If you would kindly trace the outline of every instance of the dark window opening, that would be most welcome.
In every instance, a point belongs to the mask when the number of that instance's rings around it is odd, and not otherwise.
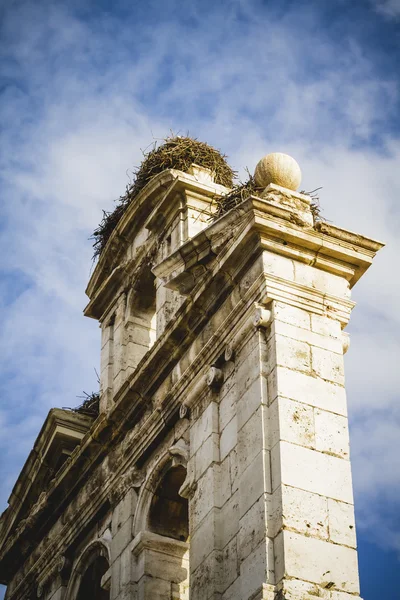
[[[155,533],[182,541],[187,541],[189,534],[188,500],[179,495],[179,491],[186,477],[186,470],[183,466],[179,465],[168,470],[158,486],[151,503],[149,514],[149,529]]]
[[[105,557],[98,556],[88,567],[82,578],[78,593],[77,600],[109,600],[109,591],[101,588],[101,579],[108,569],[108,563]]]
[[[155,278],[150,269],[145,269],[141,275],[134,289],[134,293],[130,310],[130,315],[133,319],[135,324],[135,330],[139,333],[138,337],[139,343],[148,349],[154,344],[156,337],[156,295]]]

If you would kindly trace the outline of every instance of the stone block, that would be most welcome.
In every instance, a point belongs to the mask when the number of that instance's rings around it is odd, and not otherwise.
[[[309,344],[305,342],[278,334],[275,334],[274,338],[276,359],[276,364],[290,369],[310,373],[311,371],[311,350]]]
[[[240,517],[242,517],[257,500],[265,493],[271,493],[270,455],[269,451],[262,450],[255,458],[240,476],[239,493],[239,503]]]
[[[128,519],[133,517],[136,508],[137,500],[137,495],[134,489],[132,488],[127,491],[125,495],[121,500],[115,507],[113,511],[112,518],[112,530],[114,536],[117,532]]]
[[[224,548],[221,554],[222,562],[222,566],[220,572],[220,579],[218,587],[219,592],[221,593],[225,592],[227,588],[231,586],[238,576],[239,572],[238,562],[237,543],[236,537],[234,537]]]
[[[243,600],[243,597],[241,591],[241,581],[240,577],[237,577],[230,587],[224,592],[222,596],[222,600]]]
[[[289,324],[278,320],[274,320],[271,326],[268,339],[273,341],[276,335],[283,336],[314,346],[343,355],[343,347],[341,335],[337,337],[326,334],[322,334]]]
[[[220,579],[221,563],[221,551],[213,551],[200,565],[195,571],[191,571],[190,584],[190,600],[211,600],[211,598],[217,600],[221,597],[217,589],[218,583]]]
[[[277,367],[268,379],[270,401],[273,401],[276,396],[282,396],[332,412],[346,416],[347,414],[347,406],[345,389],[341,386],[331,382],[325,381],[317,377],[310,377],[309,375],[281,367]]]
[[[356,539],[354,508],[352,504],[348,504],[330,499],[328,499],[329,529],[329,534],[330,540],[338,544],[341,544],[356,548],[357,544]]]
[[[349,285],[345,278],[329,273],[323,271],[314,267],[305,264],[298,261],[294,261],[294,281],[300,284],[338,297],[347,298],[350,296]]]
[[[108,325],[109,326],[105,326],[104,323],[101,327],[101,348],[102,352],[105,347],[110,341],[112,337],[113,331],[113,327]]]
[[[242,472],[247,468],[262,449],[265,449],[266,445],[266,438],[265,433],[268,419],[267,406],[260,406],[253,414],[247,422],[243,425],[238,434],[238,456],[240,473]]]
[[[67,587],[63,585],[59,587],[52,593],[51,591],[49,597],[48,595],[48,600],[64,600],[67,588],[65,588]]]
[[[266,542],[264,540],[258,547],[249,554],[245,560],[240,563],[241,588],[242,598],[250,598],[267,580],[268,575],[267,552]]]
[[[267,404],[268,398],[267,380],[265,376],[259,374],[248,388],[238,397],[237,406],[237,424],[239,430],[242,427],[262,404]]]
[[[217,541],[218,539],[218,548],[224,548],[228,542],[230,542],[233,537],[236,536],[239,530],[239,493],[237,492],[232,496],[230,497],[220,510],[218,522]]]
[[[213,433],[219,433],[218,420],[218,404],[211,402],[199,417],[191,424],[190,433],[190,445],[192,453],[196,452],[208,437]]]
[[[343,592],[335,591],[331,591],[331,595],[330,600],[354,600],[354,595]],[[359,597],[357,594],[357,600]],[[358,600],[362,600],[362,598],[361,598]]]
[[[315,600],[315,598],[322,598],[326,600],[330,600],[330,594],[329,590],[323,590],[316,584],[304,581],[293,579],[288,579],[284,580],[279,588],[284,599],[285,598],[290,598],[290,600]]]
[[[130,545],[121,553],[120,562],[120,586],[122,590],[125,586],[129,586],[132,582],[132,566],[133,560],[132,553]]]
[[[329,318],[330,317],[315,314],[311,314],[311,330],[322,335],[334,337],[340,339],[341,337],[341,325],[339,321]]]
[[[311,347],[312,361],[312,368],[314,373],[319,377],[327,381],[330,381],[344,386],[344,369],[343,356],[317,347]]]
[[[260,342],[256,335],[251,339],[253,347],[248,353],[245,353],[245,349],[242,349],[240,356],[240,363],[238,358],[236,362],[236,375],[237,395],[239,399],[243,394],[259,376],[262,371]]]
[[[189,512],[191,528],[194,531],[205,517],[210,510],[214,508],[218,508],[217,492],[214,479],[215,479],[214,467],[209,467],[203,475],[197,482],[197,487],[189,505]]]
[[[121,586],[121,575],[120,577],[121,569],[121,562],[119,556],[111,565],[111,585],[110,592],[111,598],[116,598],[120,592]]]
[[[151,344],[151,341],[153,334],[152,328],[148,325],[146,326],[140,322],[140,324],[134,319],[128,319],[125,324],[125,334],[126,344],[130,342],[131,343],[135,344],[149,348]]]
[[[137,588],[137,600],[163,600],[170,599],[172,593],[171,586],[171,582],[165,580],[160,578],[156,578],[148,576],[144,576],[139,582]]]
[[[249,554],[255,550],[263,540],[265,540],[267,529],[267,505],[264,494],[249,509],[240,519],[240,526],[238,536],[238,552],[240,561],[245,560]]]
[[[275,546],[284,552],[284,560],[278,560],[276,565],[277,569],[277,581],[281,580],[283,576],[303,580],[317,584],[326,589],[334,588],[340,590],[353,593],[359,593],[357,554],[354,549],[298,534],[290,531],[282,531],[277,537]]]
[[[288,399],[279,397],[272,404],[269,409],[269,420],[268,435],[270,439],[270,446],[272,447],[281,440],[312,448],[315,448],[314,417],[314,411],[313,407],[303,403]]]
[[[111,542],[111,560],[112,562],[117,558],[133,539],[132,534],[132,523],[131,519],[127,519],[115,533],[113,532],[113,536]]]
[[[349,458],[349,441],[348,422],[346,417],[317,409],[314,410],[315,433],[315,446],[317,450],[338,456],[344,458]]]
[[[225,427],[222,431],[220,437],[220,460],[223,461],[226,457],[237,444],[237,421],[235,416]]]
[[[294,530],[304,535],[326,540],[328,539],[328,499],[317,494],[313,494],[297,488],[284,485],[281,487],[282,517],[283,524],[286,529]]]
[[[268,251],[263,251],[263,266],[265,274],[269,274],[292,281],[294,277],[294,267],[293,260]]]
[[[216,466],[216,470],[217,470],[219,474],[218,487],[218,495],[217,493],[218,501],[218,506],[221,507],[225,504],[231,495],[230,469],[230,464],[229,457],[227,457],[220,464]]]
[[[216,538],[217,520],[219,517],[219,509],[212,509],[209,512],[196,529],[192,532],[190,540],[190,556],[191,554],[190,567],[191,571],[195,571],[197,568],[216,547]]]
[[[125,363],[131,367],[136,367],[150,348],[148,346],[142,345],[132,341],[130,341],[126,344],[124,355]],[[117,364],[117,358],[114,363]]]
[[[204,442],[197,451],[194,456],[195,468],[195,473],[196,479],[200,478],[203,474],[213,463],[218,462],[220,458],[219,445],[219,435],[216,433],[212,433]]]
[[[311,314],[306,311],[281,302],[275,301],[273,305],[274,315],[274,319],[299,327],[310,330],[311,326],[310,315]]]
[[[221,399],[219,405],[219,425],[221,432],[236,414],[236,389],[233,385],[229,390]]]
[[[230,477],[231,493],[232,495],[238,490],[239,486],[239,469],[238,458],[237,447],[230,452],[229,457],[229,469]]]
[[[157,579],[164,579],[171,583],[173,582],[178,583],[185,580],[188,576],[187,569],[187,561],[181,556],[174,556],[165,552],[159,551],[152,549],[145,549],[139,557],[139,566],[136,572],[143,573],[143,575]]]
[[[225,503],[231,494],[229,461],[227,458],[221,465],[217,464],[210,466],[201,478],[197,482],[197,488],[189,506],[191,527],[195,530],[210,510],[214,508],[221,508]]]
[[[349,503],[353,503],[353,497],[350,465],[349,461],[285,442],[281,442],[273,448],[271,453],[272,481],[273,490],[284,484],[318,494]]]

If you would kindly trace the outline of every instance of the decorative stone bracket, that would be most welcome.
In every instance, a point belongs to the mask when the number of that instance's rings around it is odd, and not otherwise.
[[[267,328],[271,324],[272,318],[272,311],[259,305],[256,309],[253,320],[253,325],[258,328]]]
[[[71,569],[71,562],[62,554],[56,561],[50,569],[45,574],[38,583],[37,592],[37,597],[40,598],[44,595],[45,590],[57,576],[58,575],[64,578],[68,575]]]
[[[214,389],[217,390],[221,387],[222,383],[223,383],[224,375],[222,370],[214,366],[212,366],[209,370],[207,375],[206,382],[209,387]]]

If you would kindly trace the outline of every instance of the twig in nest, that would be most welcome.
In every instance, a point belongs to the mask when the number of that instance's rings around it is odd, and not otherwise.
[[[174,169],[187,172],[193,163],[209,169],[213,172],[215,182],[228,187],[232,187],[235,173],[227,162],[226,156],[211,146],[190,137],[170,136],[165,139],[163,144],[157,147],[157,141],[150,145],[151,149],[143,151],[144,159],[140,166],[133,171],[134,182],[127,186],[125,195],[119,198],[116,208],[111,212],[103,211],[102,221],[91,237],[94,241],[94,258],[100,255],[112,233],[128,207],[138,194],[155,175],[167,169]]]
[[[263,188],[256,186],[254,178],[247,170],[249,177],[247,181],[243,183],[241,182],[237,185],[233,187],[231,191],[227,194],[214,200],[217,207],[217,209],[212,219],[217,219],[228,211],[248,198],[252,195],[257,195]]]
[[[311,198],[310,209],[314,220],[314,224],[318,222],[322,222],[323,220],[321,213],[320,198],[318,193],[322,188],[322,186],[308,192],[302,189],[300,193],[307,195]]]
[[[97,416],[99,413],[99,406],[100,396],[99,392],[93,392],[89,394],[87,392],[83,392],[84,396],[78,396],[78,398],[84,398],[84,402],[77,407],[72,409],[75,412],[92,416]]]

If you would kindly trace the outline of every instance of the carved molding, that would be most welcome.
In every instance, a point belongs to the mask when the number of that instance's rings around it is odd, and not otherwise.
[[[169,454],[173,457],[172,466],[183,465],[186,469],[189,458],[189,449],[185,443],[185,446],[176,444],[178,445],[171,446],[168,450]]]
[[[109,492],[109,500],[112,507],[119,503],[128,491],[129,489],[133,488],[137,489],[141,487],[145,479],[143,472],[136,468],[132,468],[121,476],[116,486],[111,488]]]
[[[258,328],[267,328],[271,324],[272,318],[272,311],[263,307],[257,307],[254,314],[253,321],[253,325]]]
[[[191,473],[192,474],[188,474],[180,489],[179,490],[179,495],[186,499],[191,500],[193,497],[196,491],[197,487],[197,483],[194,478],[193,474]]]
[[[179,416],[181,419],[190,417],[190,410],[188,406],[184,404],[183,403],[180,407],[179,412]]]
[[[264,274],[265,282],[265,293],[261,303],[266,305],[274,300],[296,307],[321,316],[325,315],[339,321],[343,326],[347,324],[349,320],[351,312],[356,303],[346,298],[331,295],[310,287],[290,281],[281,278],[270,274]]]
[[[224,356],[224,361],[227,362],[233,361],[235,357],[235,350],[231,344],[229,344],[225,347]]]
[[[209,387],[215,389],[219,389],[223,383],[224,375],[222,370],[214,366],[212,366],[209,370],[207,375],[206,382]]]
[[[45,590],[57,576],[64,577],[70,573],[71,567],[71,562],[64,555],[60,555],[52,564],[49,569],[42,577],[38,583],[37,592],[37,597],[40,598],[44,595]]]

